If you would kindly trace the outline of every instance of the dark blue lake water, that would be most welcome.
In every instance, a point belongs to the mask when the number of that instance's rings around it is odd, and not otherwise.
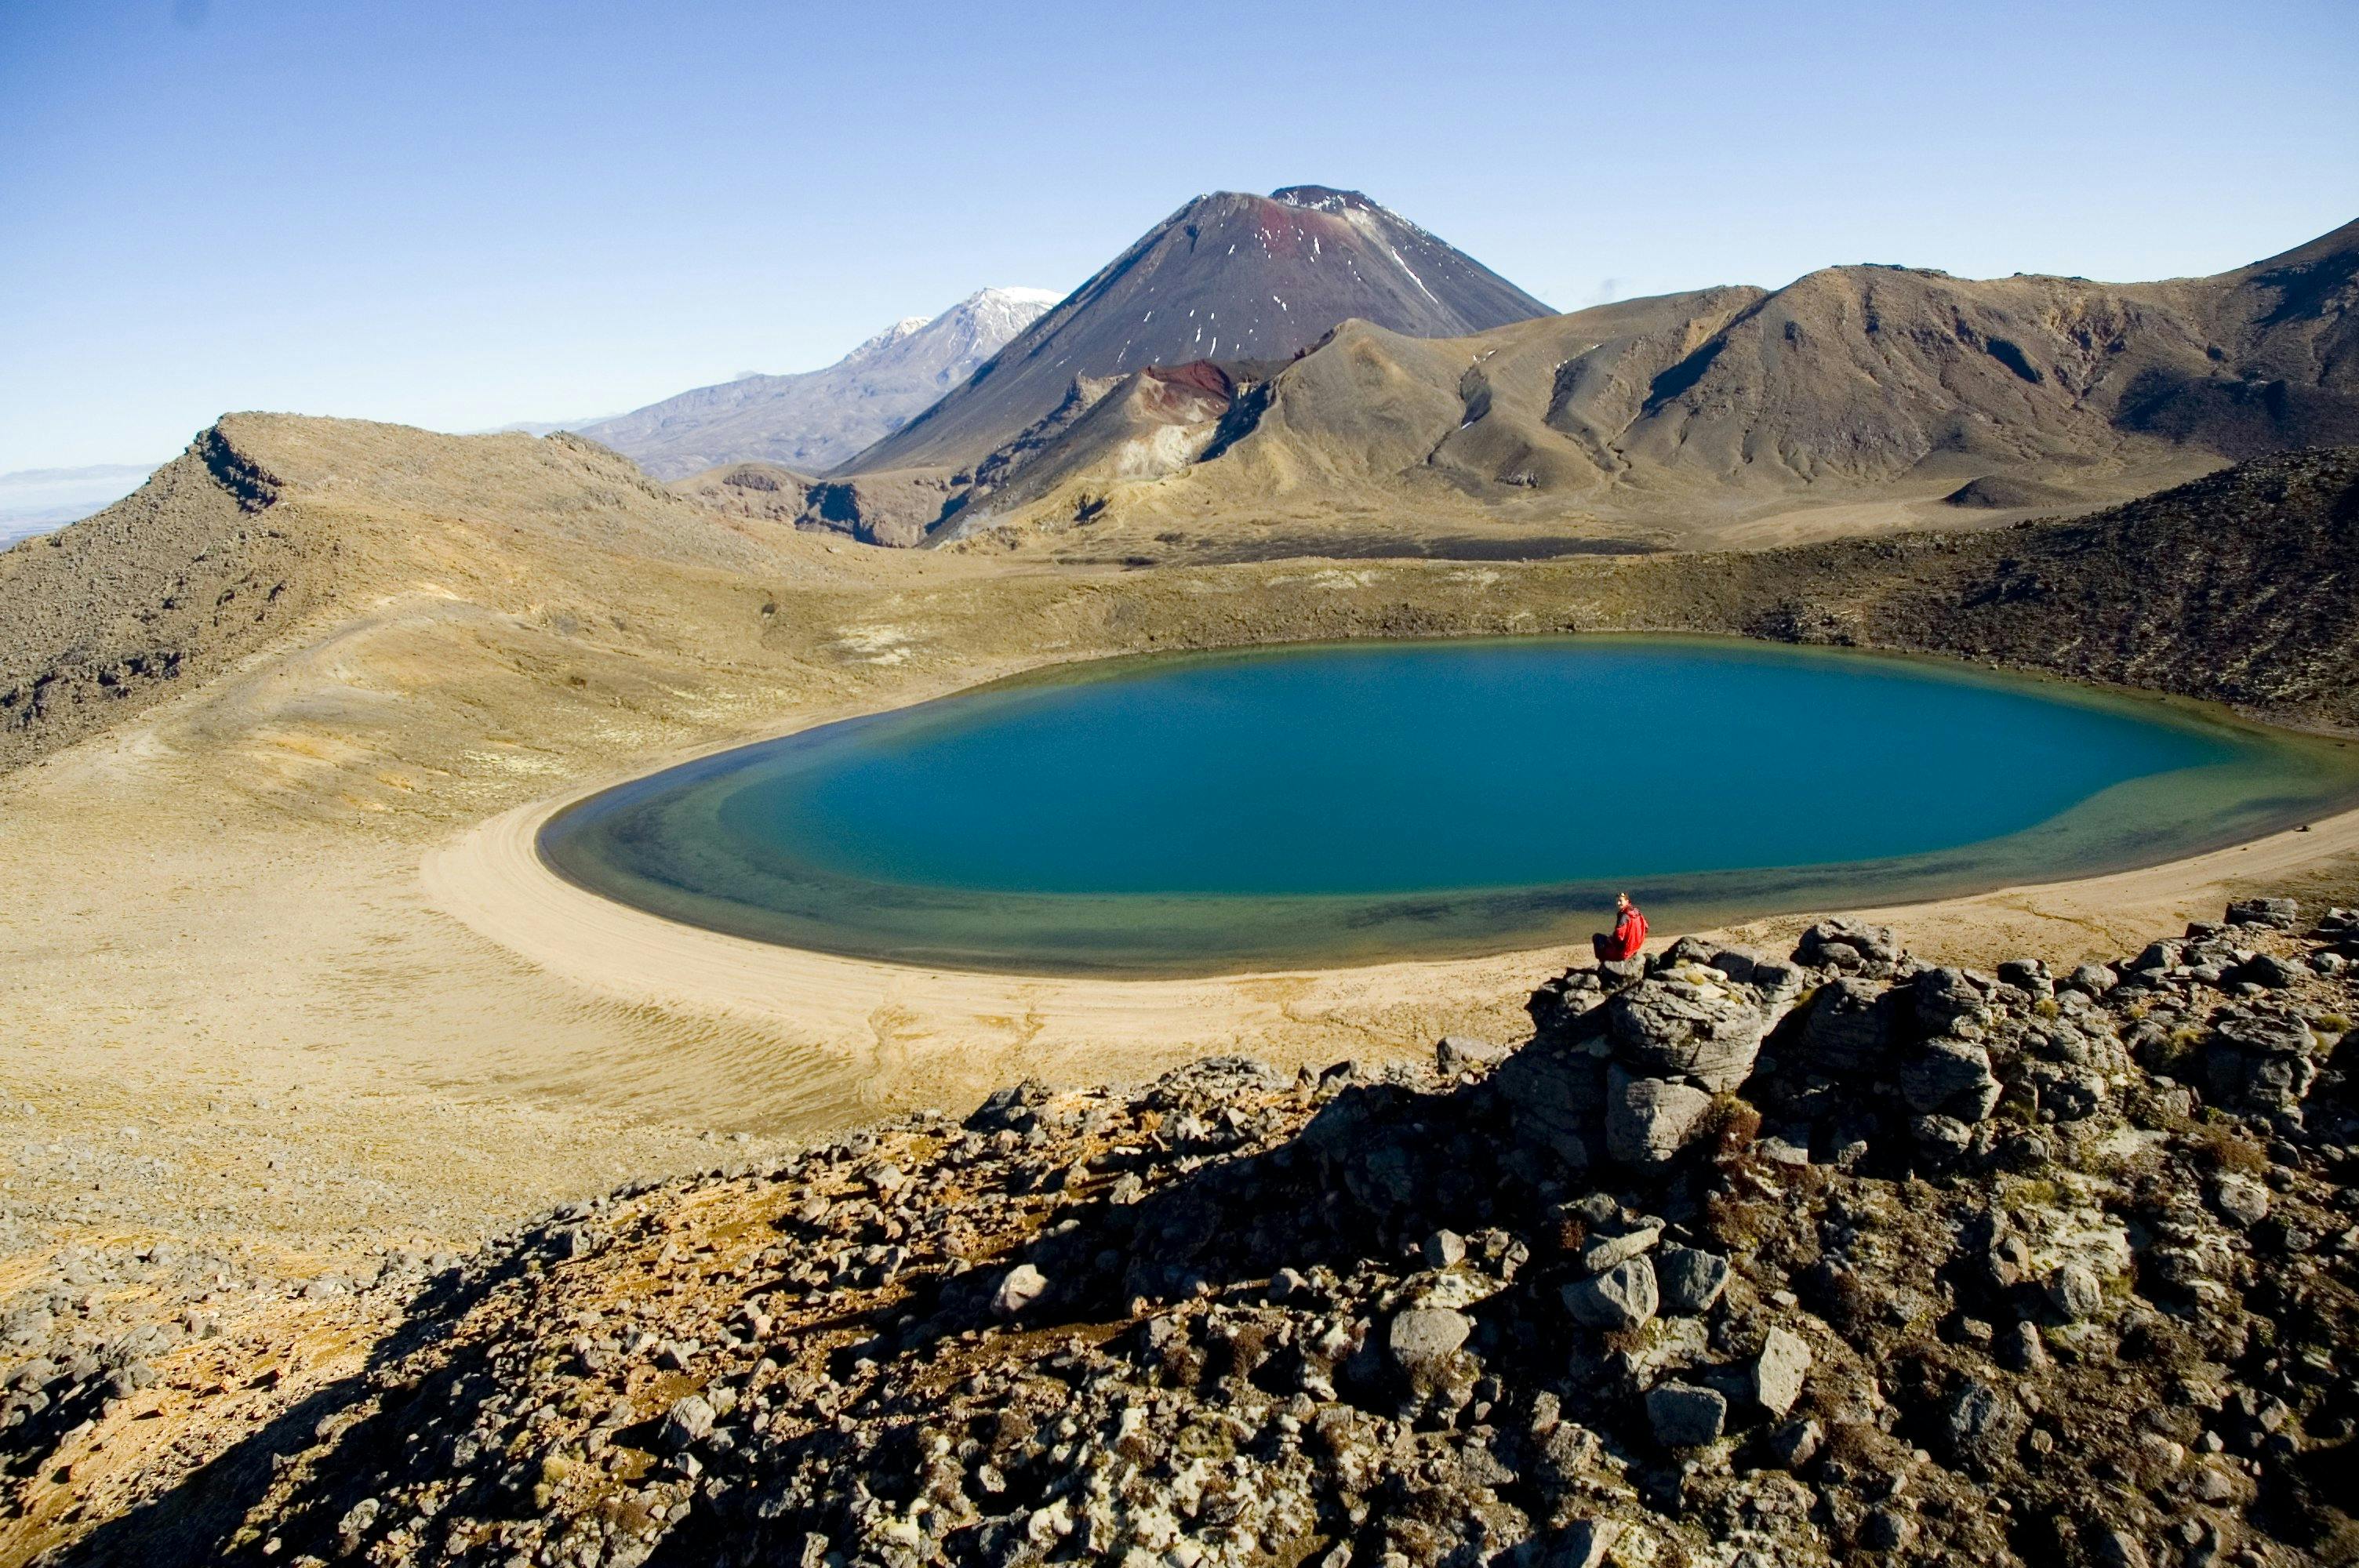
[[[1870,902],[2117,868],[2225,842],[2319,810],[2354,788],[2348,751],[2144,702],[1936,664],[1714,640],[1585,638],[1330,645],[1111,661],[1008,683],[729,752],[610,791],[563,813],[543,832],[543,854],[561,875],[656,913],[762,939],[907,961],[1011,968],[1179,972],[1477,950],[1574,935],[1628,885],[1657,924]]]

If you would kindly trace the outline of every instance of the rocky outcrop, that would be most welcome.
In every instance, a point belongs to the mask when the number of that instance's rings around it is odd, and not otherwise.
[[[256,1477],[247,1495],[163,1496],[78,1549],[92,1563],[179,1529],[190,1561],[548,1563],[1822,1563],[1838,1559],[2088,1565],[2334,1562],[2358,1525],[2336,1480],[2358,1426],[2359,1104],[2335,1057],[2354,1010],[2359,919],[2339,912],[2303,930],[2242,905],[2233,918],[2060,980],[2028,960],[1987,972],[1919,965],[1889,933],[1821,925],[1783,959],[1681,944],[1634,972],[1572,968],[1533,997],[1534,1036],[1511,1053],[1453,1038],[1427,1070],[1338,1065],[1286,1078],[1237,1058],[1204,1061],[1135,1094],[1006,1089],[965,1119],[908,1117],[777,1164],[625,1190],[556,1217],[434,1280],[368,1371],[215,1472]]]
[[[219,670],[277,635],[316,604],[334,578],[333,548],[272,511],[282,482],[238,443],[233,420],[202,433],[181,456],[163,466],[137,493],[85,521],[0,551],[0,771],[137,712]]]
[[[1789,1011],[1799,983],[1796,968],[1736,949],[1681,941],[1642,975],[1618,965],[1578,968],[1541,989],[1531,1007],[1550,1044],[1521,1055],[1504,1071],[1503,1088],[1533,1146],[1545,1146],[1568,1168],[1581,1171],[1603,1157],[1625,1167],[1652,1170],[1665,1166],[1714,1127],[1714,1098],[1746,1081],[1767,1033]],[[1582,1102],[1593,1102],[1596,1113],[1583,1117]]]
[[[710,512],[655,484],[625,458],[574,436],[449,436],[360,421],[226,414],[131,496],[88,518],[0,551],[0,773],[20,767],[210,685],[257,657],[282,657],[309,640],[375,626],[397,596],[414,595],[459,619],[461,604],[540,625],[572,647],[592,605],[618,603],[608,573],[628,579],[635,598],[677,580],[700,596],[730,580],[753,596],[799,557],[783,529]],[[530,660],[537,702],[581,689],[552,675],[554,653]],[[669,658],[680,652],[676,635],[622,633]],[[399,676],[375,665],[366,679],[337,683],[349,695]],[[356,717],[336,746],[378,720]],[[439,647],[480,647],[465,633]]]

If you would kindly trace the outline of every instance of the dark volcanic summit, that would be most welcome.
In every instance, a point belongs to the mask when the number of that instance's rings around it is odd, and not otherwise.
[[[840,472],[972,464],[1058,407],[1077,376],[1103,377],[1192,361],[1282,360],[1316,342],[1340,321],[1355,317],[1413,337],[1455,337],[1550,313],[1549,307],[1435,236],[1356,192],[1308,185],[1284,188],[1266,197],[1227,191],[1197,198],[1151,231],[918,419],[850,460]]]

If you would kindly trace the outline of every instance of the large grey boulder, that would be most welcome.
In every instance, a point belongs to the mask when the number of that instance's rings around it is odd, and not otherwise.
[[[1021,1263],[1007,1272],[995,1292],[990,1304],[994,1314],[1003,1319],[1016,1316],[1044,1294],[1048,1287],[1048,1281],[1038,1269],[1030,1263]]]
[[[1540,1039],[1515,1053],[1494,1071],[1487,1084],[1511,1109],[1518,1139],[1544,1150],[1574,1173],[1585,1170],[1594,1162],[1605,1116],[1607,1068],[1603,1061],[1589,1054],[1581,1044],[1559,1039]]]
[[[1617,1065],[1608,1072],[1604,1133],[1606,1152],[1614,1162],[1641,1169],[1658,1169],[1674,1158],[1697,1134],[1712,1098],[1697,1087],[1659,1078],[1636,1076]]]
[[[2046,1290],[2051,1304],[2060,1314],[2069,1320],[2077,1321],[2095,1316],[2104,1307],[2103,1285],[2092,1270],[2078,1262],[2065,1262],[2050,1275]]]
[[[1614,997],[1607,1005],[1608,1033],[1617,1058],[1635,1071],[1649,1076],[1688,1076],[1710,1089],[1734,1089],[1751,1071],[1767,1020],[1751,996],[1723,985],[1657,979],[1647,980]]]
[[[1661,1227],[1649,1225],[1614,1234],[1593,1233],[1582,1245],[1578,1260],[1582,1271],[1592,1274],[1603,1272],[1652,1249],[1661,1235]]]
[[[1801,990],[1804,981],[1804,972],[1790,961],[1764,959],[1756,961],[1749,979],[1756,991],[1773,1004],[1788,1004]]]
[[[1464,1035],[1446,1035],[1436,1045],[1437,1066],[1444,1074],[1453,1077],[1464,1072],[1495,1067],[1512,1054],[1510,1047]]]
[[[1724,1256],[1696,1249],[1670,1247],[1662,1249],[1654,1259],[1662,1311],[1675,1315],[1698,1315],[1709,1310],[1723,1293],[1730,1276],[1730,1263]]]
[[[2284,931],[2292,931],[2298,923],[2299,908],[2297,901],[2288,898],[2256,898],[2232,902],[2226,907],[2226,920],[2228,925],[2256,926]]]
[[[1903,1060],[1896,1076],[1905,1102],[1917,1113],[1951,1116],[1969,1123],[1986,1119],[2000,1099],[2002,1088],[1992,1070],[1988,1054],[1980,1044],[1943,1036],[1926,1043]]]
[[[2082,964],[2073,969],[2063,983],[2067,987],[2080,991],[2093,998],[2102,998],[2117,985],[2118,978],[2111,968],[2096,964]]]
[[[1910,984],[1910,1000],[1919,1026],[1928,1034],[1944,1034],[1962,1023],[1985,1021],[1989,1013],[1988,1000],[1982,987],[1965,970],[1952,967],[1941,967],[1920,971]]]
[[[2037,1372],[2048,1364],[2044,1342],[2037,1325],[2021,1319],[2009,1327],[2000,1329],[1995,1336],[1994,1346],[1995,1355],[2000,1365],[2018,1373]]]
[[[1595,963],[1573,967],[1539,986],[1525,1005],[1537,1033],[1542,1036],[1577,1034],[1586,1031],[1605,993]],[[1602,1016],[1595,1022],[1602,1028]]]
[[[1756,1403],[1774,1415],[1785,1416],[1801,1394],[1813,1357],[1808,1344],[1798,1335],[1782,1327],[1772,1327],[1748,1373],[1749,1391]]]
[[[715,1424],[716,1414],[711,1404],[700,1395],[690,1394],[679,1399],[669,1409],[658,1428],[658,1438],[663,1447],[676,1452],[687,1449],[710,1435]]]
[[[2100,1568],[2152,1568],[2153,1559],[2136,1535],[2118,1524],[2101,1524],[2092,1532],[2088,1557]],[[2189,1553],[2183,1561],[2192,1564],[2205,1561],[2205,1554],[2199,1549]],[[2217,1543],[2220,1539],[2216,1525],[2208,1536],[2199,1535],[2199,1539]],[[2225,1554],[2214,1552],[2211,1560]]]
[[[1838,919],[1821,922],[1804,931],[1794,954],[1797,962],[1807,966],[1875,976],[1888,976],[1904,956],[1892,928]]]
[[[1767,1434],[1763,1442],[1763,1453],[1772,1466],[1789,1471],[1802,1469],[1816,1456],[1824,1440],[1824,1431],[1818,1422],[1805,1418],[1785,1423]]]
[[[1801,1021],[1799,1044],[1804,1068],[1832,1076],[1855,1076],[1875,1070],[1889,1054],[1894,1040],[1893,1006],[1886,999],[1886,989],[1871,981],[1845,977],[1822,985],[1811,999]]]
[[[1019,1085],[995,1089],[963,1123],[968,1130],[987,1132],[1005,1130],[1027,1131],[1036,1119],[1034,1108],[1050,1098],[1050,1090],[1037,1079],[1028,1079]]]
[[[2213,1100],[2230,1108],[2274,1112],[2292,1108],[2305,1098],[2317,1078],[2318,1065],[2310,1054],[2313,1041],[2308,1027],[2297,1021],[2253,1012],[2224,1014],[2216,1021],[2204,1057],[2204,1069]]]
[[[1609,992],[1618,991],[1641,981],[1646,975],[1647,960],[1643,954],[1627,959],[1598,961],[1595,971],[1604,989]]]
[[[1859,1542],[1870,1552],[1881,1553],[1903,1553],[1914,1545],[1921,1528],[1913,1515],[1890,1504],[1884,1504],[1869,1509],[1860,1524]]]
[[[1715,946],[1715,950],[1707,965],[1737,983],[1752,983],[1763,961],[1762,956],[1747,948],[1723,944]]]
[[[2272,1206],[2271,1194],[2264,1184],[2248,1177],[2224,1172],[2214,1178],[2212,1189],[2212,1203],[2222,1215],[2239,1228],[2248,1229],[2267,1219]]]
[[[1752,983],[1756,968],[1764,960],[1753,950],[1690,935],[1678,938],[1649,968],[1659,976],[1689,966],[1712,970],[1736,983]]]
[[[2010,1456],[2029,1424],[2028,1416],[2011,1396],[1976,1379],[1966,1384],[1941,1410],[1937,1439],[1952,1463],[1986,1475]]]
[[[1479,1361],[1463,1348],[1474,1327],[1471,1319],[1447,1306],[1430,1304],[1398,1312],[1386,1328],[1383,1346],[1411,1395],[1422,1400],[1451,1389],[1465,1390],[1482,1374]]]
[[[1598,1275],[1565,1285],[1561,1297],[1575,1320],[1586,1326],[1609,1332],[1636,1328],[1653,1318],[1660,1305],[1657,1278],[1649,1260],[1642,1255]]]
[[[1472,1333],[1473,1322],[1457,1311],[1440,1308],[1418,1308],[1397,1314],[1387,1332],[1386,1347],[1396,1365],[1413,1380],[1430,1372],[1463,1346]]]
[[[1657,1441],[1669,1448],[1697,1447],[1717,1441],[1724,1430],[1727,1410],[1725,1396],[1713,1390],[1690,1384],[1660,1382],[1647,1391],[1645,1407]]]
[[[1997,967],[1997,979],[2002,985],[2011,986],[2029,993],[2036,999],[2053,998],[2056,983],[2047,963],[2039,958],[2017,958],[2002,961]]]
[[[2309,977],[2308,967],[2272,954],[2257,954],[2234,971],[2234,979],[2256,984],[2269,989],[2281,990],[2290,989]]]
[[[1963,1154],[1973,1144],[1973,1127],[1954,1117],[1939,1114],[1913,1116],[1908,1122],[1909,1131],[1924,1154],[1937,1160],[1954,1159]]]
[[[1701,936],[1684,934],[1676,939],[1654,959],[1649,968],[1658,973],[1689,966],[1712,968],[1712,960],[1719,949],[1718,945]]]

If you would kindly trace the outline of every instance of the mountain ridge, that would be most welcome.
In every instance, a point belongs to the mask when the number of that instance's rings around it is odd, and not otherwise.
[[[833,478],[913,468],[961,469],[976,462],[1056,408],[1078,377],[1103,377],[1195,360],[1285,360],[1349,317],[1375,319],[1413,335],[1454,336],[1548,313],[1543,303],[1425,231],[1357,192],[1298,184],[1264,196],[1223,191],[1194,198],[1153,227],[924,414],[841,466]]]
[[[937,317],[907,317],[863,341],[840,360],[818,370],[780,375],[752,374],[694,389],[584,427],[578,432],[631,458],[656,478],[670,480],[733,463],[762,460],[808,473],[825,470],[889,433],[953,387],[1059,297],[1041,289],[987,287],[969,296]]]
[[[820,542],[773,521],[722,515],[674,494],[608,449],[574,435],[458,437],[371,422],[242,412],[223,416],[132,495],[93,516],[0,551],[0,773],[117,724],[323,624],[366,625],[385,604],[414,601],[427,619],[469,615],[468,593],[529,625],[609,623],[616,642],[634,642],[658,621],[656,594],[677,582],[698,593],[807,568]]]
[[[1196,446],[1195,458],[1145,479],[1038,449],[1026,462],[1056,483],[1007,484],[997,496],[977,496],[949,538],[995,533],[996,546],[1071,548],[1084,525],[1093,558],[1173,558],[1167,535],[1201,529],[1208,547],[1251,550],[1256,524],[1276,517],[1417,519],[1364,530],[1419,535],[1443,520],[1492,535],[1503,549],[1537,532],[1626,538],[1635,527],[1675,546],[1712,546],[1719,515],[1885,498],[1912,523],[1950,492],[2020,493],[2034,506],[2104,503],[2274,450],[2359,442],[2359,224],[2350,224],[2287,253],[2209,278],[2120,285],[2032,275],[1970,281],[1925,269],[1858,265],[1818,269],[1775,291],[1736,285],[1535,319],[1458,339],[1413,338],[1348,321],[1245,391],[1221,428],[1178,438],[1141,427],[1129,441]]]

